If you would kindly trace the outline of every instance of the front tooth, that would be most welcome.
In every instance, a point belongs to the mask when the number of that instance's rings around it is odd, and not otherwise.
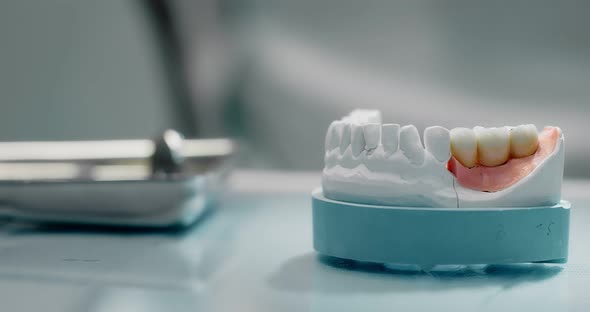
[[[381,114],[379,110],[361,109],[356,109],[351,112],[348,116],[353,123],[361,124],[372,123],[381,123]]]
[[[417,165],[421,165],[424,161],[424,150],[420,138],[419,133],[416,127],[412,125],[408,125],[400,128],[400,133],[399,146],[404,155],[409,159],[412,164]]]
[[[351,124],[347,122],[343,122],[342,128],[342,132],[340,146],[340,150],[341,154],[343,154],[349,146],[351,142]]]
[[[531,124],[527,125],[521,125],[511,129],[510,134],[510,153],[512,157],[517,158],[526,157],[531,155],[535,153],[538,147],[539,142],[538,137],[537,130],[535,126]]]
[[[455,128],[450,131],[450,149],[453,156],[465,167],[470,168],[476,166],[477,162],[477,138],[474,131],[470,129],[466,128]]]
[[[500,127],[498,128],[479,128],[475,131],[478,143],[478,151],[479,163],[482,165],[492,167],[501,165],[508,161],[510,153],[510,130],[506,127]]]
[[[398,124],[382,124],[382,135],[381,142],[383,146],[385,152],[390,154],[394,153],[398,150],[400,125]]]
[[[381,124],[372,123],[371,124],[367,124],[363,126],[363,132],[365,143],[365,149],[367,150],[371,150],[377,148],[381,139],[380,137],[381,135]]]
[[[353,124],[351,130],[351,148],[353,156],[357,156],[364,150],[365,146],[365,141],[363,131],[363,126],[359,125]]]
[[[450,135],[449,130],[443,127],[437,126],[433,126],[425,129],[424,134],[424,141],[425,149],[431,153],[438,161],[443,162],[447,162],[450,157]]]
[[[381,112],[378,110],[371,110],[367,111],[367,118],[366,116],[367,123],[374,123],[381,124],[382,122]]]
[[[326,136],[325,145],[326,151],[330,151],[340,146],[340,144],[342,137],[342,133],[343,123],[340,121],[335,121],[330,124]]]

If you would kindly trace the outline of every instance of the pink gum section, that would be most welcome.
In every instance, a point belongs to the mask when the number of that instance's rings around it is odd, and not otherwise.
[[[559,130],[555,127],[545,127],[543,131],[539,134],[539,146],[535,154],[522,158],[513,158],[503,165],[494,167],[488,167],[479,165],[472,168],[466,168],[452,156],[447,165],[448,170],[454,174],[459,184],[467,188],[482,191],[493,192],[502,190],[509,187],[528,175],[554,151],[559,135]]]

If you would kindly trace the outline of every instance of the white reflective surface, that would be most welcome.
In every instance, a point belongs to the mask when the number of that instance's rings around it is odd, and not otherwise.
[[[566,183],[564,195],[573,204],[570,244],[570,261],[565,267],[536,265],[473,267],[449,267],[429,274],[372,264],[361,264],[320,257],[312,249],[311,216],[309,192],[318,182],[319,175],[250,172],[237,174],[232,181],[234,191],[224,205],[186,231],[170,232],[129,231],[80,228],[46,227],[3,221],[0,227],[0,299],[3,311],[336,311],[340,310],[351,311],[416,311],[586,311],[590,306],[590,250],[587,243],[590,239],[590,195],[583,194],[590,186],[590,182]],[[269,183],[275,185],[271,192],[265,190]]]

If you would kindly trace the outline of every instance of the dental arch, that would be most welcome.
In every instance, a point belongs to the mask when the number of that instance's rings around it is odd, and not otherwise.
[[[412,125],[402,126],[382,123],[380,112],[375,110],[355,110],[340,120],[332,122],[327,132],[325,146],[325,167],[322,174],[322,187],[325,196],[331,199],[359,203],[395,206],[457,208],[502,207],[528,207],[554,205],[560,201],[564,158],[564,145],[563,134],[559,130],[559,136],[553,152],[528,175],[509,187],[495,192],[484,192],[466,188],[457,183],[455,176],[447,169],[447,163],[451,156],[451,135],[455,129],[450,131],[442,127],[436,126],[426,128],[424,132],[423,146],[417,129]],[[493,141],[495,135],[502,136],[503,130],[492,130],[476,127],[474,131],[489,131],[490,141],[495,144],[507,144]],[[501,163],[503,157],[514,157],[503,153],[490,158],[490,163]],[[524,127],[519,127],[525,134],[523,142],[528,142],[526,134],[532,131],[529,124]],[[526,146],[516,151],[517,155],[523,151],[530,150],[530,146]]]

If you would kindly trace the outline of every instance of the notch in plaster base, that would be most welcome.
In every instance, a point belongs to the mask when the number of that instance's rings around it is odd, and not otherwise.
[[[463,265],[474,264],[546,263],[563,263],[567,262],[570,212],[570,202],[562,201],[554,206],[506,208],[431,208],[386,206],[359,204],[328,199],[324,197],[320,187],[312,192],[313,225],[314,250],[324,255],[356,261],[416,265],[427,268],[436,265],[459,264]]]

